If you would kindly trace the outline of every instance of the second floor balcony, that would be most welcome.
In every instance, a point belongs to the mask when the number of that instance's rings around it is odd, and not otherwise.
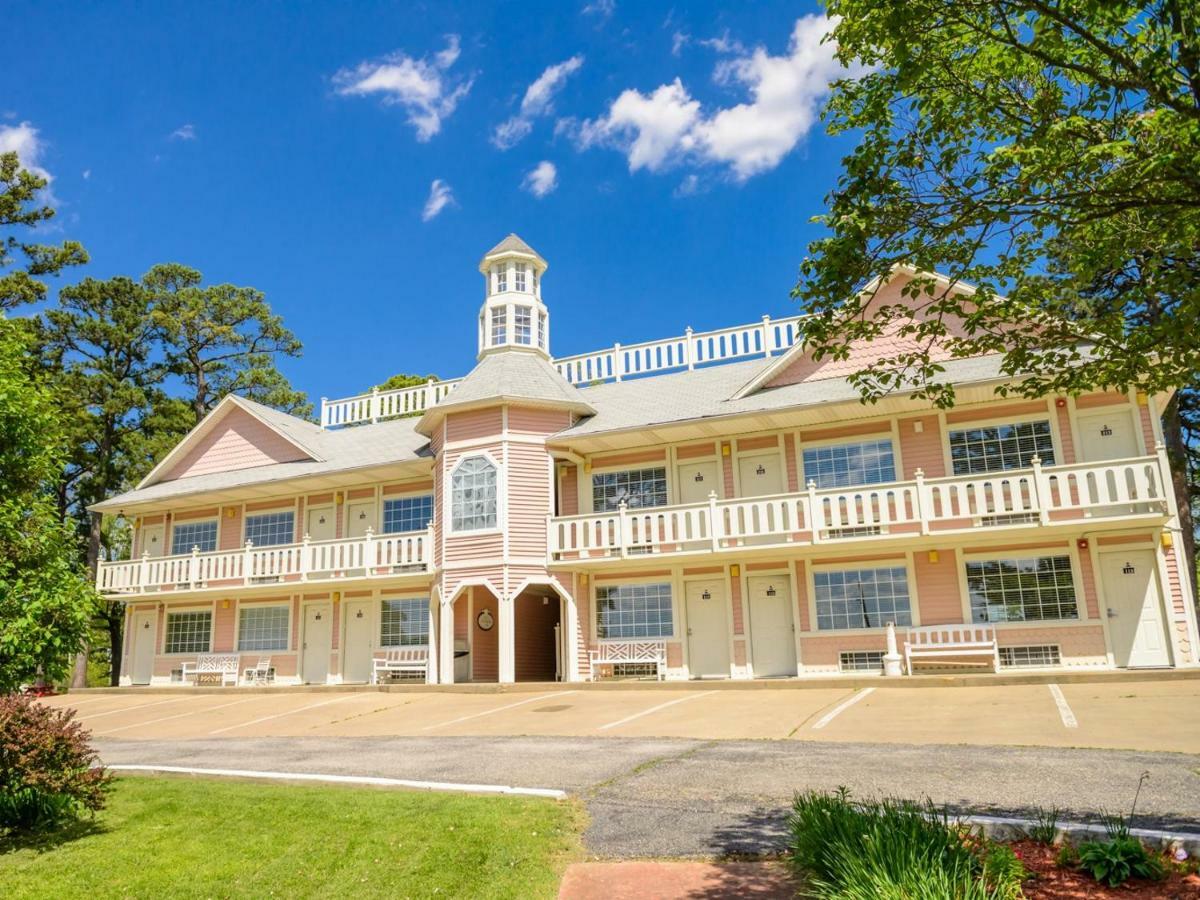
[[[405,577],[426,577],[433,566],[433,533],[431,527],[426,530],[376,535],[369,531],[363,537],[293,543],[256,547],[251,542],[238,549],[154,557],[146,555],[138,559],[99,562],[97,573],[97,588],[104,595],[134,595],[164,592],[227,590],[285,584],[298,584]]]
[[[650,555],[714,554],[775,546],[863,544],[893,537],[917,538],[998,528],[1074,525],[1101,520],[1110,526],[1135,520],[1161,524],[1168,516],[1169,471],[1163,453],[1132,459],[1043,467],[1036,458],[1028,469],[926,479],[919,470],[913,480],[820,490],[811,481],[804,491],[742,499],[718,499],[714,493],[706,503],[608,511],[549,519],[548,553],[551,564],[644,557]]]

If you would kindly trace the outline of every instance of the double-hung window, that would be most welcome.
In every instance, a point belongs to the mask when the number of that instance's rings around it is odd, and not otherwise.
[[[209,653],[212,622],[212,612],[207,611],[168,612],[166,616],[164,647],[164,653]]]
[[[451,477],[451,510],[452,530],[456,532],[496,528],[498,519],[497,512],[498,504],[497,469],[486,457],[478,456],[465,459],[457,466]]]
[[[433,495],[417,495],[415,496],[385,500],[383,506],[383,518],[382,529],[384,533],[394,533],[424,530],[433,519]]]
[[[539,313],[538,318],[538,347],[543,350],[546,349],[546,313]]]
[[[654,639],[670,637],[673,633],[671,584],[667,583],[644,583],[598,587],[596,591],[597,603],[597,638],[602,639]]]
[[[616,510],[622,502],[630,509],[663,506],[667,504],[666,468],[661,467],[649,468],[598,473],[593,475],[593,508],[596,513]]]
[[[245,539],[258,547],[286,544],[294,542],[294,511],[287,511],[247,516],[245,522]]]
[[[880,628],[890,621],[899,626],[911,626],[911,609],[906,569],[902,566],[893,567],[841,570],[814,570],[814,582],[818,630]]]
[[[518,263],[515,268],[515,277],[514,282],[516,291],[522,292],[526,292],[526,278],[527,268],[525,263]]]
[[[218,525],[216,521],[204,521],[202,522],[186,522],[176,523],[172,530],[172,555],[189,554],[196,548],[201,552],[209,552],[217,550],[217,531]]]
[[[532,344],[532,317],[531,308],[527,306],[515,306],[514,311],[514,340],[517,344],[528,345]]]
[[[889,439],[812,447],[803,449],[804,484],[813,481],[818,489],[846,487],[892,482],[896,480],[896,473],[892,443]]]
[[[493,346],[503,345],[507,340],[507,336],[506,307],[494,307],[491,311],[491,342]]]
[[[979,561],[968,561],[966,565],[967,583],[973,621],[977,623],[990,622],[1076,619],[1079,615],[1070,557],[1063,555]]]
[[[503,292],[507,290],[507,265],[502,265],[496,268],[496,292]]]
[[[384,647],[415,646],[428,644],[429,634],[429,598],[406,598],[381,600],[381,622],[380,645]]]
[[[289,646],[289,607],[282,605],[241,605],[239,609],[238,638],[238,651],[272,651],[287,650]]]
[[[1044,465],[1055,465],[1055,457],[1051,426],[1047,419],[1016,423],[995,425],[951,431],[949,436],[953,473],[959,475],[1027,468],[1036,455]]]

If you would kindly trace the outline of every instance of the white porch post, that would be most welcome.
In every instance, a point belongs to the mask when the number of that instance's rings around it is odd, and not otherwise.
[[[439,629],[440,638],[439,657],[440,662],[438,675],[441,684],[453,684],[455,675],[454,656],[454,603],[440,602]]]
[[[564,658],[565,674],[563,680],[571,682],[580,681],[578,658],[579,636],[579,623],[578,610],[573,596],[560,588],[560,592],[563,600],[566,648]]]
[[[428,637],[426,679],[427,684],[438,684],[439,652],[440,642],[438,637],[440,602],[436,588],[431,594],[428,606]]]
[[[515,605],[512,598],[500,599],[498,606],[498,682],[503,683],[515,683]]]

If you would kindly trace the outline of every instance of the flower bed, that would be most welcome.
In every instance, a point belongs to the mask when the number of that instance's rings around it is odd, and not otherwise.
[[[1134,878],[1117,887],[1108,887],[1098,883],[1092,876],[1081,870],[1059,864],[1060,848],[1025,839],[1013,842],[1009,845],[1017,854],[1030,876],[1021,887],[1027,900],[1103,900],[1110,897],[1125,900],[1159,900],[1166,898],[1185,900],[1200,898],[1200,875],[1174,863],[1167,855],[1162,858],[1167,877],[1157,882]]]

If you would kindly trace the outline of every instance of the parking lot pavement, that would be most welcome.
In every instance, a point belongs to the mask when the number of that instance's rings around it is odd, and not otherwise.
[[[1060,689],[1079,723],[1074,745],[1104,748],[1136,747],[1184,753],[1200,753],[1200,681],[1181,682],[1133,682],[1121,684],[1063,684]]]

